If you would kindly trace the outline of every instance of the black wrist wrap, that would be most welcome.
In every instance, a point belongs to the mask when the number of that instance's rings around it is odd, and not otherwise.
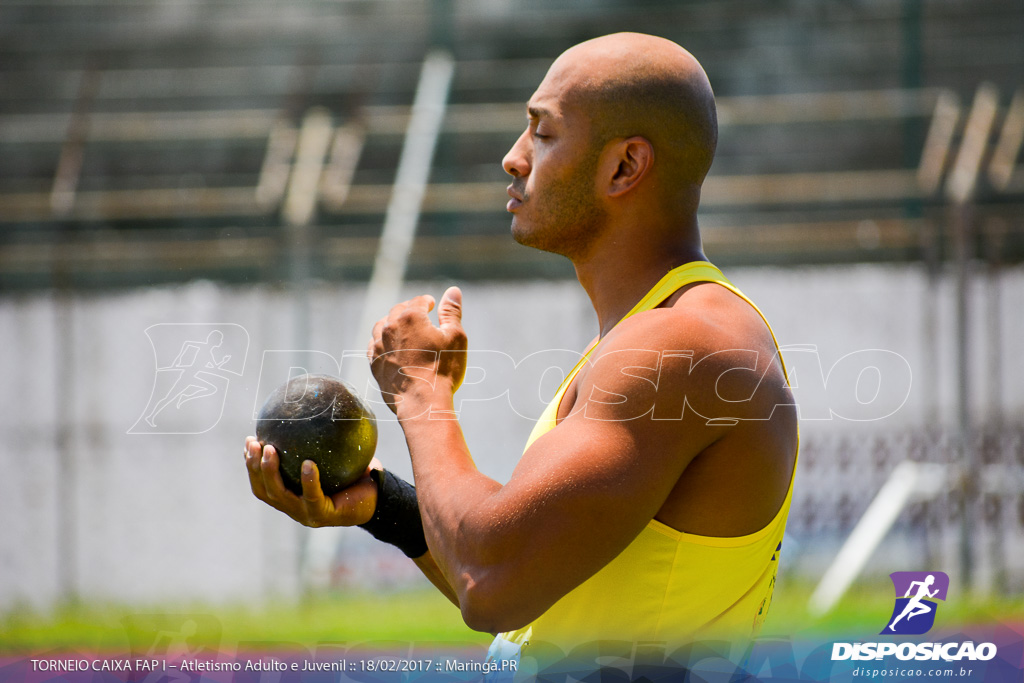
[[[378,540],[394,545],[404,552],[409,558],[418,558],[428,551],[414,486],[385,470],[372,470],[370,474],[378,488],[377,504],[373,517],[367,522],[359,526],[367,531]]]

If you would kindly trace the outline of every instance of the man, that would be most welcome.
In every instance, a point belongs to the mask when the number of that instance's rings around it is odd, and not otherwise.
[[[522,244],[564,255],[572,262],[599,318],[599,335],[539,422],[508,484],[502,485],[477,471],[454,418],[453,397],[466,369],[461,292],[452,287],[441,297],[436,327],[427,316],[435,301],[424,295],[398,305],[375,326],[368,354],[383,395],[399,418],[409,446],[426,549],[407,550],[427,576],[459,607],[469,627],[497,634],[491,655],[496,658],[530,657],[543,668],[566,656],[592,668],[597,653],[618,642],[617,655],[629,658],[633,642],[660,643],[665,661],[679,661],[687,644],[704,637],[743,643],[757,633],[770,601],[797,454],[797,418],[774,337],[758,311],[705,259],[696,219],[701,185],[712,161],[718,133],[713,93],[699,62],[675,43],[646,35],[616,34],[579,44],[558,57],[527,105],[528,126],[506,156],[513,235]],[[255,495],[307,525],[365,523],[381,501],[404,498],[377,488],[380,475],[326,500],[318,489],[315,467],[306,468],[303,497],[289,495],[279,483],[276,454],[250,438],[245,451]]]

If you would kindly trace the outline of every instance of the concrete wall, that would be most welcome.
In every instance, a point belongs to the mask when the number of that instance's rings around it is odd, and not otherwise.
[[[361,289],[320,287],[311,292],[309,341],[296,340],[294,300],[286,293],[265,288],[232,288],[201,282],[185,286],[59,299],[47,294],[0,298],[0,432],[3,436],[0,470],[0,609],[21,603],[44,607],[69,590],[87,599],[148,603],[198,599],[218,601],[297,593],[298,557],[304,531],[251,497],[243,467],[241,443],[254,430],[253,413],[290,363],[274,352],[300,346],[319,352],[319,371],[327,354],[339,358],[345,349],[361,350],[366,336],[350,329],[360,315]],[[803,345],[800,360],[789,358],[804,416],[822,417],[821,400],[837,415],[866,415],[873,401],[872,371],[838,362],[850,354],[868,368],[867,349],[882,349],[879,402],[906,392],[906,401],[892,416],[866,421],[807,419],[801,424],[805,441],[851,433],[867,436],[921,428],[930,418],[949,427],[955,418],[954,280],[944,276],[932,287],[918,268],[860,266],[794,270],[738,269],[729,274],[764,309],[782,345]],[[588,300],[574,281],[465,285],[465,322],[472,348],[568,366],[579,351],[596,331]],[[972,288],[971,367],[974,414],[993,414],[993,387],[999,388],[998,406],[1006,419],[1019,421],[1024,404],[1021,360],[1016,355],[1024,328],[1024,270],[1017,267]],[[511,387],[515,411],[505,397],[464,403],[462,413],[466,437],[481,470],[502,481],[510,475],[545,393],[553,391],[560,377],[525,362],[516,373],[496,354],[481,357],[492,374],[464,392],[486,398]],[[233,355],[220,371],[207,374],[219,391],[158,412],[151,427],[141,420],[172,385],[177,373],[170,367],[185,341],[203,342],[214,328],[225,333],[225,343],[214,353]],[[337,580],[402,583],[415,573],[399,556],[364,552],[375,547],[362,531],[351,531]],[[402,475],[410,473],[400,429],[381,411],[380,459]],[[986,308],[997,290],[1000,362],[995,384]],[[882,367],[898,354],[914,374],[911,387],[900,384],[900,365]],[[413,284],[405,293],[442,293],[442,284]],[[826,374],[835,365],[834,374],[814,378],[815,356]],[[935,307],[933,329],[926,322],[930,305]],[[373,566],[355,558],[372,555]]]

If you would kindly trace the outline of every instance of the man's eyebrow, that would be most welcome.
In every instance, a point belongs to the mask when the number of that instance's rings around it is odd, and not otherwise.
[[[543,117],[547,117],[551,118],[552,116],[550,111],[541,107],[533,106],[528,104],[527,109],[528,117],[534,119]]]

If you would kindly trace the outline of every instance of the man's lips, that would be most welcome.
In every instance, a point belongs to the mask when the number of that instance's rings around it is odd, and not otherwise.
[[[507,193],[511,198],[507,204],[506,209],[508,211],[513,211],[523,204],[523,196],[517,192],[513,185],[509,185],[507,189]]]

